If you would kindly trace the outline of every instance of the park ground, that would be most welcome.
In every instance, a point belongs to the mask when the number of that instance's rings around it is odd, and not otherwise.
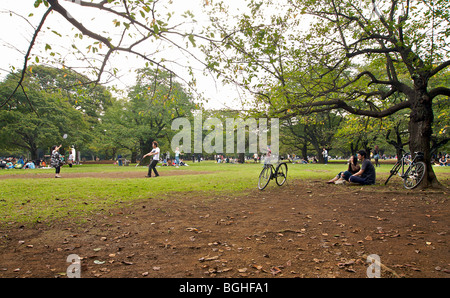
[[[435,167],[442,188],[423,190],[405,190],[397,176],[387,186],[383,184],[391,165],[383,164],[377,170],[377,186],[331,185],[324,183],[346,167],[342,164],[314,165],[290,164],[288,184],[278,187],[273,180],[265,191],[260,191],[256,187],[261,164],[234,165],[204,162],[177,169],[171,167],[158,168],[161,176],[157,178],[145,178],[147,169],[143,167],[121,167],[110,165],[82,165],[71,168],[63,167],[61,179],[54,179],[52,170],[16,170],[0,172],[1,195],[0,202],[0,277],[51,278],[67,276],[68,256],[74,253],[81,258],[81,277],[124,278],[210,278],[214,277],[289,278],[299,277],[310,278],[367,278],[367,256],[374,254],[380,257],[382,278],[450,278],[449,213],[450,168]]]

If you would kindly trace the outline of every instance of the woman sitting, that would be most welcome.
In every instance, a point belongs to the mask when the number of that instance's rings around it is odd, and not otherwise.
[[[357,164],[357,160],[356,156],[351,156],[349,160],[348,161],[348,167],[347,171],[343,171],[338,174],[332,179],[326,182],[329,184],[339,184],[343,183],[348,180],[350,176],[356,173],[360,170],[360,166]]]

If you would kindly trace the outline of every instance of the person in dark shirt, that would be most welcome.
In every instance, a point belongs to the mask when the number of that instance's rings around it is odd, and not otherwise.
[[[358,158],[361,162],[361,167],[360,171],[359,171],[351,176],[350,175],[349,181],[353,183],[358,183],[364,185],[371,185],[375,184],[376,174],[375,169],[374,167],[369,159],[367,159],[367,154],[364,150],[360,150],[357,155]]]

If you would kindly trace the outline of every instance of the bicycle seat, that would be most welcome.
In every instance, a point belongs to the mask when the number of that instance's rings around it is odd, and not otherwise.
[[[414,152],[415,156],[415,159],[419,161],[423,161],[424,159],[424,153],[422,152]]]

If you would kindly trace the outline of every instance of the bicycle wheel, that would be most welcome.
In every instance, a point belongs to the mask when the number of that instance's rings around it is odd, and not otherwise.
[[[390,171],[390,175],[385,182],[385,186],[386,185],[392,176],[397,174],[399,170],[401,165],[397,162],[394,166]]]
[[[269,182],[272,177],[272,171],[271,166],[264,166],[264,167],[261,172],[259,177],[258,186],[259,189],[262,190],[267,186]]]
[[[275,172],[275,179],[278,186],[281,186],[286,182],[287,178],[287,173],[288,169],[286,163],[282,163],[278,165]]]
[[[424,162],[416,162],[411,165],[408,170],[404,178],[404,187],[407,189],[412,189],[416,187],[422,180],[424,176],[425,172],[426,166]]]

